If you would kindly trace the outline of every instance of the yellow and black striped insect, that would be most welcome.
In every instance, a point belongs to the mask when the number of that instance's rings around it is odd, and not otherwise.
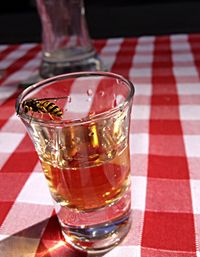
[[[61,109],[54,103],[49,100],[53,100],[62,99],[60,98],[44,98],[42,99],[28,99],[23,101],[22,103],[22,107],[25,113],[28,113],[29,111],[36,112],[43,114],[45,114],[45,113],[49,115],[51,119],[55,119],[52,117],[62,117],[63,113]]]

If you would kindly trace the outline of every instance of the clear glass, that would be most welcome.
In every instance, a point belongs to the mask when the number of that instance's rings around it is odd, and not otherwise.
[[[37,0],[37,8],[40,18],[42,26],[42,62],[40,68],[40,74],[42,78],[46,78],[63,73],[88,70],[102,70],[102,63],[94,48],[90,38],[85,17],[84,4],[83,0]]]
[[[59,221],[66,241],[77,248],[91,252],[100,252],[108,250],[120,242],[127,234],[131,224],[130,160],[129,145],[129,133],[130,117],[134,88],[131,82],[119,75],[106,72],[79,72],[66,75],[60,75],[40,82],[25,89],[18,98],[16,104],[16,111],[24,124],[35,146],[52,196]]]

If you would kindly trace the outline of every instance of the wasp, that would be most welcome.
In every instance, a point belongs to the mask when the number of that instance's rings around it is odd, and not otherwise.
[[[22,103],[22,107],[25,113],[28,113],[29,111],[36,112],[43,114],[45,113],[49,115],[51,119],[55,119],[52,117],[62,117],[63,113],[61,109],[53,102],[51,100],[55,99],[53,100],[62,99],[60,98],[45,98],[41,99],[28,99],[23,101]]]

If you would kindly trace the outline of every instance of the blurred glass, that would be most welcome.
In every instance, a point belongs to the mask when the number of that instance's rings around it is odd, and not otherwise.
[[[42,26],[42,62],[40,68],[40,74],[42,78],[47,78],[55,75],[78,71],[91,71],[102,70],[102,63],[93,45],[89,34],[85,16],[84,4],[83,0],[36,0],[37,8],[40,18]]]

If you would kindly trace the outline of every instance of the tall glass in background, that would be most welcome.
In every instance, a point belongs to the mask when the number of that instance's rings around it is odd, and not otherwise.
[[[42,60],[40,68],[40,74],[42,78],[47,78],[59,74],[78,71],[90,70],[91,71],[102,70],[102,64],[92,43],[88,30],[87,23],[85,17],[84,4],[83,0],[36,0],[37,8],[42,27]]]
[[[119,243],[128,233],[131,223],[130,161],[129,144],[129,133],[130,117],[134,88],[131,82],[119,75],[106,72],[81,72],[65,75],[60,75],[40,82],[24,90],[17,100],[16,107],[17,112],[25,126],[36,148],[52,197],[65,240],[77,248],[93,252],[99,252],[107,250]]]

